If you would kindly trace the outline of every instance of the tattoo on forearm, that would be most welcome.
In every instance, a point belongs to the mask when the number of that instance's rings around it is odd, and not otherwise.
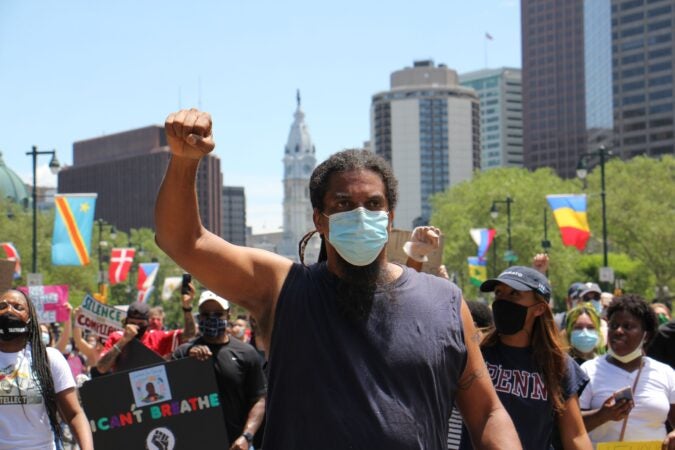
[[[484,377],[487,372],[486,368],[480,368],[467,376],[465,380],[460,380],[457,387],[461,390],[465,390],[469,388],[473,384],[475,380]]]
[[[475,344],[480,345],[481,337],[481,332],[477,330],[475,332],[470,338]]]
[[[114,363],[116,359],[117,355],[112,347],[99,361],[97,365],[101,369],[105,369],[101,372],[107,372]]]

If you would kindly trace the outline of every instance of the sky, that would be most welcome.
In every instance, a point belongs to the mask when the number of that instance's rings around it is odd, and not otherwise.
[[[515,0],[450,0],[386,1],[342,0],[338,2],[299,0],[271,1],[213,0],[123,0],[107,1],[75,0],[0,0],[0,151],[6,164],[27,182],[32,183],[31,146],[36,145],[39,150],[56,149],[60,164],[72,164],[72,142],[151,125],[161,125],[168,114],[182,108],[195,107],[210,112],[225,186],[244,186],[247,199],[247,223],[255,233],[278,231],[282,224],[282,157],[296,105],[296,89],[300,89],[305,119],[317,151],[318,163],[339,149],[361,147],[370,137],[369,111],[372,95],[389,89],[389,73],[412,65],[415,60],[432,59],[462,73],[489,67],[521,67],[519,2]],[[56,178],[48,171],[49,156],[38,158],[38,185],[56,185]]]

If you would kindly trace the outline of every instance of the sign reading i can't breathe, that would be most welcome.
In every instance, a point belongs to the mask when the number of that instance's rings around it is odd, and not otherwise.
[[[132,449],[141,448],[166,450],[200,448],[226,448],[228,440],[220,399],[217,388],[213,366],[210,361],[202,362],[191,357],[137,370],[127,371],[99,377],[85,383],[80,390],[81,399],[93,433],[94,447],[98,450],[127,448]]]

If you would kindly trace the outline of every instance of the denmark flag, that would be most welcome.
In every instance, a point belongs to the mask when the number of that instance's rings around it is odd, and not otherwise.
[[[126,280],[132,263],[135,252],[135,248],[113,248],[111,254],[109,269],[109,281],[111,285],[114,284],[120,283]]]

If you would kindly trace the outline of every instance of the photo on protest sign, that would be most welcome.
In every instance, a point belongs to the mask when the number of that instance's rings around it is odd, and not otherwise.
[[[30,298],[36,310],[40,323],[64,322],[68,320],[70,312],[66,305],[68,302],[68,294],[69,290],[67,285],[51,285],[39,286],[23,286],[18,288]]]
[[[80,312],[75,319],[75,325],[90,331],[100,337],[107,338],[111,331],[123,330],[122,323],[126,316],[125,312],[114,307],[99,302],[89,295],[86,295],[81,305]]]
[[[136,406],[140,407],[152,404],[172,400],[171,392],[166,371],[164,366],[160,366],[140,370],[128,373],[132,387]]]
[[[184,358],[147,367],[143,370],[124,371],[98,377],[84,383],[80,389],[82,404],[92,430],[96,450],[143,449],[155,450],[192,449],[225,449],[228,439],[223,412],[229,406],[221,402],[212,361],[199,361],[195,358]],[[151,403],[137,403],[133,385],[136,380],[142,381],[146,373],[159,378],[161,372],[151,372],[158,368],[164,370],[161,376],[167,380],[166,384],[171,388],[167,398]],[[138,378],[129,375],[138,372]]]
[[[392,229],[389,235],[389,239],[387,245],[387,256],[389,261],[405,265],[408,257],[403,250],[403,246],[410,238],[412,231],[397,229]],[[433,251],[428,255],[428,261],[422,264],[422,272],[438,275],[438,270],[442,262],[442,258],[444,241],[444,237],[440,236],[440,248]]]

